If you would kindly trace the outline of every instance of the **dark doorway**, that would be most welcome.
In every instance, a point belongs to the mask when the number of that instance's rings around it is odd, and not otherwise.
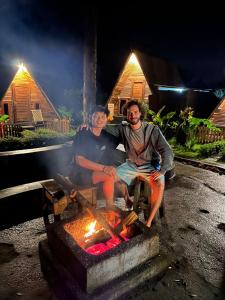
[[[123,111],[125,104],[126,106],[127,100],[125,99],[120,99],[120,109],[119,107],[120,110],[119,111],[120,115],[123,115]]]
[[[4,103],[4,114],[9,115],[9,112],[8,103]]]

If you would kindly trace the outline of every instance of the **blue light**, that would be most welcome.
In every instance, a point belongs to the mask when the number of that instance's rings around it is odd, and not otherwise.
[[[181,93],[187,90],[186,88],[182,88],[170,87],[160,87],[162,86],[158,87],[158,90],[165,91],[173,91]]]

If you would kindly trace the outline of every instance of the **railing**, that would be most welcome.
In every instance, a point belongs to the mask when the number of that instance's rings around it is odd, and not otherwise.
[[[63,133],[68,133],[70,128],[70,120],[66,119],[54,119],[56,120],[49,121],[45,121],[44,123],[44,127],[50,129]]]
[[[221,128],[221,131],[219,132],[215,132],[207,128],[203,127],[198,129],[197,138],[198,142],[203,144],[204,143],[209,143],[217,141],[224,139],[225,139],[225,128]]]
[[[0,123],[0,138],[9,137],[9,136],[20,137],[21,135],[22,127],[19,125],[9,124],[1,122]]]

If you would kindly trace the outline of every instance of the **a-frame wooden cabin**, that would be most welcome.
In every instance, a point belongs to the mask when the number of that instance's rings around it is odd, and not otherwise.
[[[25,125],[34,123],[34,114],[31,113],[36,110],[42,113],[43,121],[51,121],[55,119],[60,119],[60,116],[47,96],[38,84],[33,78],[24,65],[20,65],[18,70],[0,102],[0,110],[1,114],[5,114],[9,115],[10,123]]]
[[[222,98],[222,99],[216,107],[212,112],[209,118],[214,124],[217,127],[221,128],[225,128],[225,97]]]
[[[140,52],[136,51],[130,54],[126,62],[124,67],[121,72],[110,96],[108,99],[107,104],[110,111],[111,116],[117,117],[122,115],[123,107],[129,99],[134,99],[142,101],[150,105],[155,102],[160,102],[159,95],[157,87],[159,85],[178,87],[182,86],[182,82],[178,71],[175,65],[167,61],[158,58],[152,57],[147,56]]]

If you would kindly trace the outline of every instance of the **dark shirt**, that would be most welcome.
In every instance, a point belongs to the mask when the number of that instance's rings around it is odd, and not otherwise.
[[[105,165],[113,165],[112,156],[113,158],[113,151],[118,146],[117,138],[104,130],[103,129],[99,137],[95,135],[89,130],[84,129],[76,134],[73,143],[73,156],[82,156],[91,161]],[[91,184],[91,176],[93,171],[76,165],[71,176],[72,181],[77,181],[79,185],[85,183],[82,181],[86,181],[86,184]]]

